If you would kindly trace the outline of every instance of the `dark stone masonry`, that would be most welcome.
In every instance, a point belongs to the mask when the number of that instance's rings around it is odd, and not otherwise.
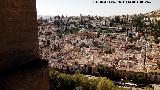
[[[14,67],[14,68],[3,71],[1,71],[0,78],[0,90],[49,90],[49,84],[48,79],[49,81],[48,72],[48,62],[45,60],[43,60],[38,58],[36,59],[31,62],[18,67]]]
[[[38,59],[39,55],[38,54],[38,36],[37,21],[36,0],[0,0],[0,90],[49,90],[49,86],[48,67],[48,63],[44,60]]]

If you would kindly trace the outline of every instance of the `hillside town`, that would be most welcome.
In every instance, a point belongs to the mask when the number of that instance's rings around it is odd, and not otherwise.
[[[69,16],[71,17],[63,16],[56,16],[45,19],[42,17],[38,19],[38,28],[39,32],[38,34],[39,38],[40,52],[42,58],[49,60],[49,65],[55,69],[62,72],[69,73],[74,73],[78,70],[84,74],[95,75],[99,74],[95,70],[98,65],[104,65],[114,70],[112,71],[122,76],[122,78],[125,78],[126,72],[139,72],[147,74],[146,78],[156,83],[160,82],[160,10],[156,10],[148,13],[142,14],[129,15],[115,16],[106,17],[96,16],[87,16],[80,14],[80,16]]]

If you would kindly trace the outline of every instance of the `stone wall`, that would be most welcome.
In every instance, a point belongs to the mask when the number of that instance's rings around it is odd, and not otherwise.
[[[36,59],[31,62],[26,64],[25,65],[10,69],[6,71],[2,71],[0,75],[0,90],[49,90],[49,84],[48,67],[48,62],[46,60]]]
[[[45,60],[39,59],[38,50],[38,38],[37,19],[36,4],[36,0],[0,0],[0,90],[49,90],[49,83],[48,66],[48,62]]]
[[[38,54],[38,39],[37,19],[36,4],[36,0],[0,0],[0,71],[5,69],[12,68],[12,67],[27,63],[33,60]]]

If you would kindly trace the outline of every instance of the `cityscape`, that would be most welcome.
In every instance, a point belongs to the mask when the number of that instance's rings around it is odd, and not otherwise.
[[[160,90],[160,15],[159,0],[129,0],[131,1],[123,0],[70,0],[69,1],[63,0],[0,0],[0,74],[0,90]]]
[[[115,83],[119,83],[117,81],[125,80],[130,82],[144,84],[152,84],[160,82],[160,43],[159,45],[160,39],[160,30],[159,32],[160,24],[160,10],[157,10],[142,14],[127,15],[117,16],[104,17],[98,16],[83,16],[85,15],[66,17],[68,16],[59,16],[49,17],[47,20],[42,17],[38,19],[38,32],[41,57],[45,59],[49,60],[49,66],[62,73],[73,74],[78,70],[81,73],[85,75],[98,76],[106,76],[110,79],[115,81]],[[109,68],[104,71],[100,72],[99,67],[103,68],[102,67]]]

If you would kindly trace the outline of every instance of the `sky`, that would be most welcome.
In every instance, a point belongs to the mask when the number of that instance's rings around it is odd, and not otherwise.
[[[121,15],[132,14],[136,14],[149,12],[155,10],[160,10],[160,0],[147,0],[152,2],[150,3],[144,3],[142,4],[138,3],[134,4],[130,4],[124,3],[126,4],[114,3],[115,4],[108,3],[104,4],[98,3],[94,3],[95,0],[36,0],[37,14],[40,15],[53,15],[51,16],[60,15],[75,16],[79,16],[80,14],[85,15],[91,15],[96,16],[94,15],[103,16]],[[113,1],[113,0],[102,0],[103,1]],[[121,1],[126,1],[124,0],[120,0]],[[145,0],[140,0],[143,1],[147,1]],[[115,1],[119,1],[118,0],[114,0]],[[100,0],[96,0],[98,1]],[[139,0],[135,0],[137,1]]]

